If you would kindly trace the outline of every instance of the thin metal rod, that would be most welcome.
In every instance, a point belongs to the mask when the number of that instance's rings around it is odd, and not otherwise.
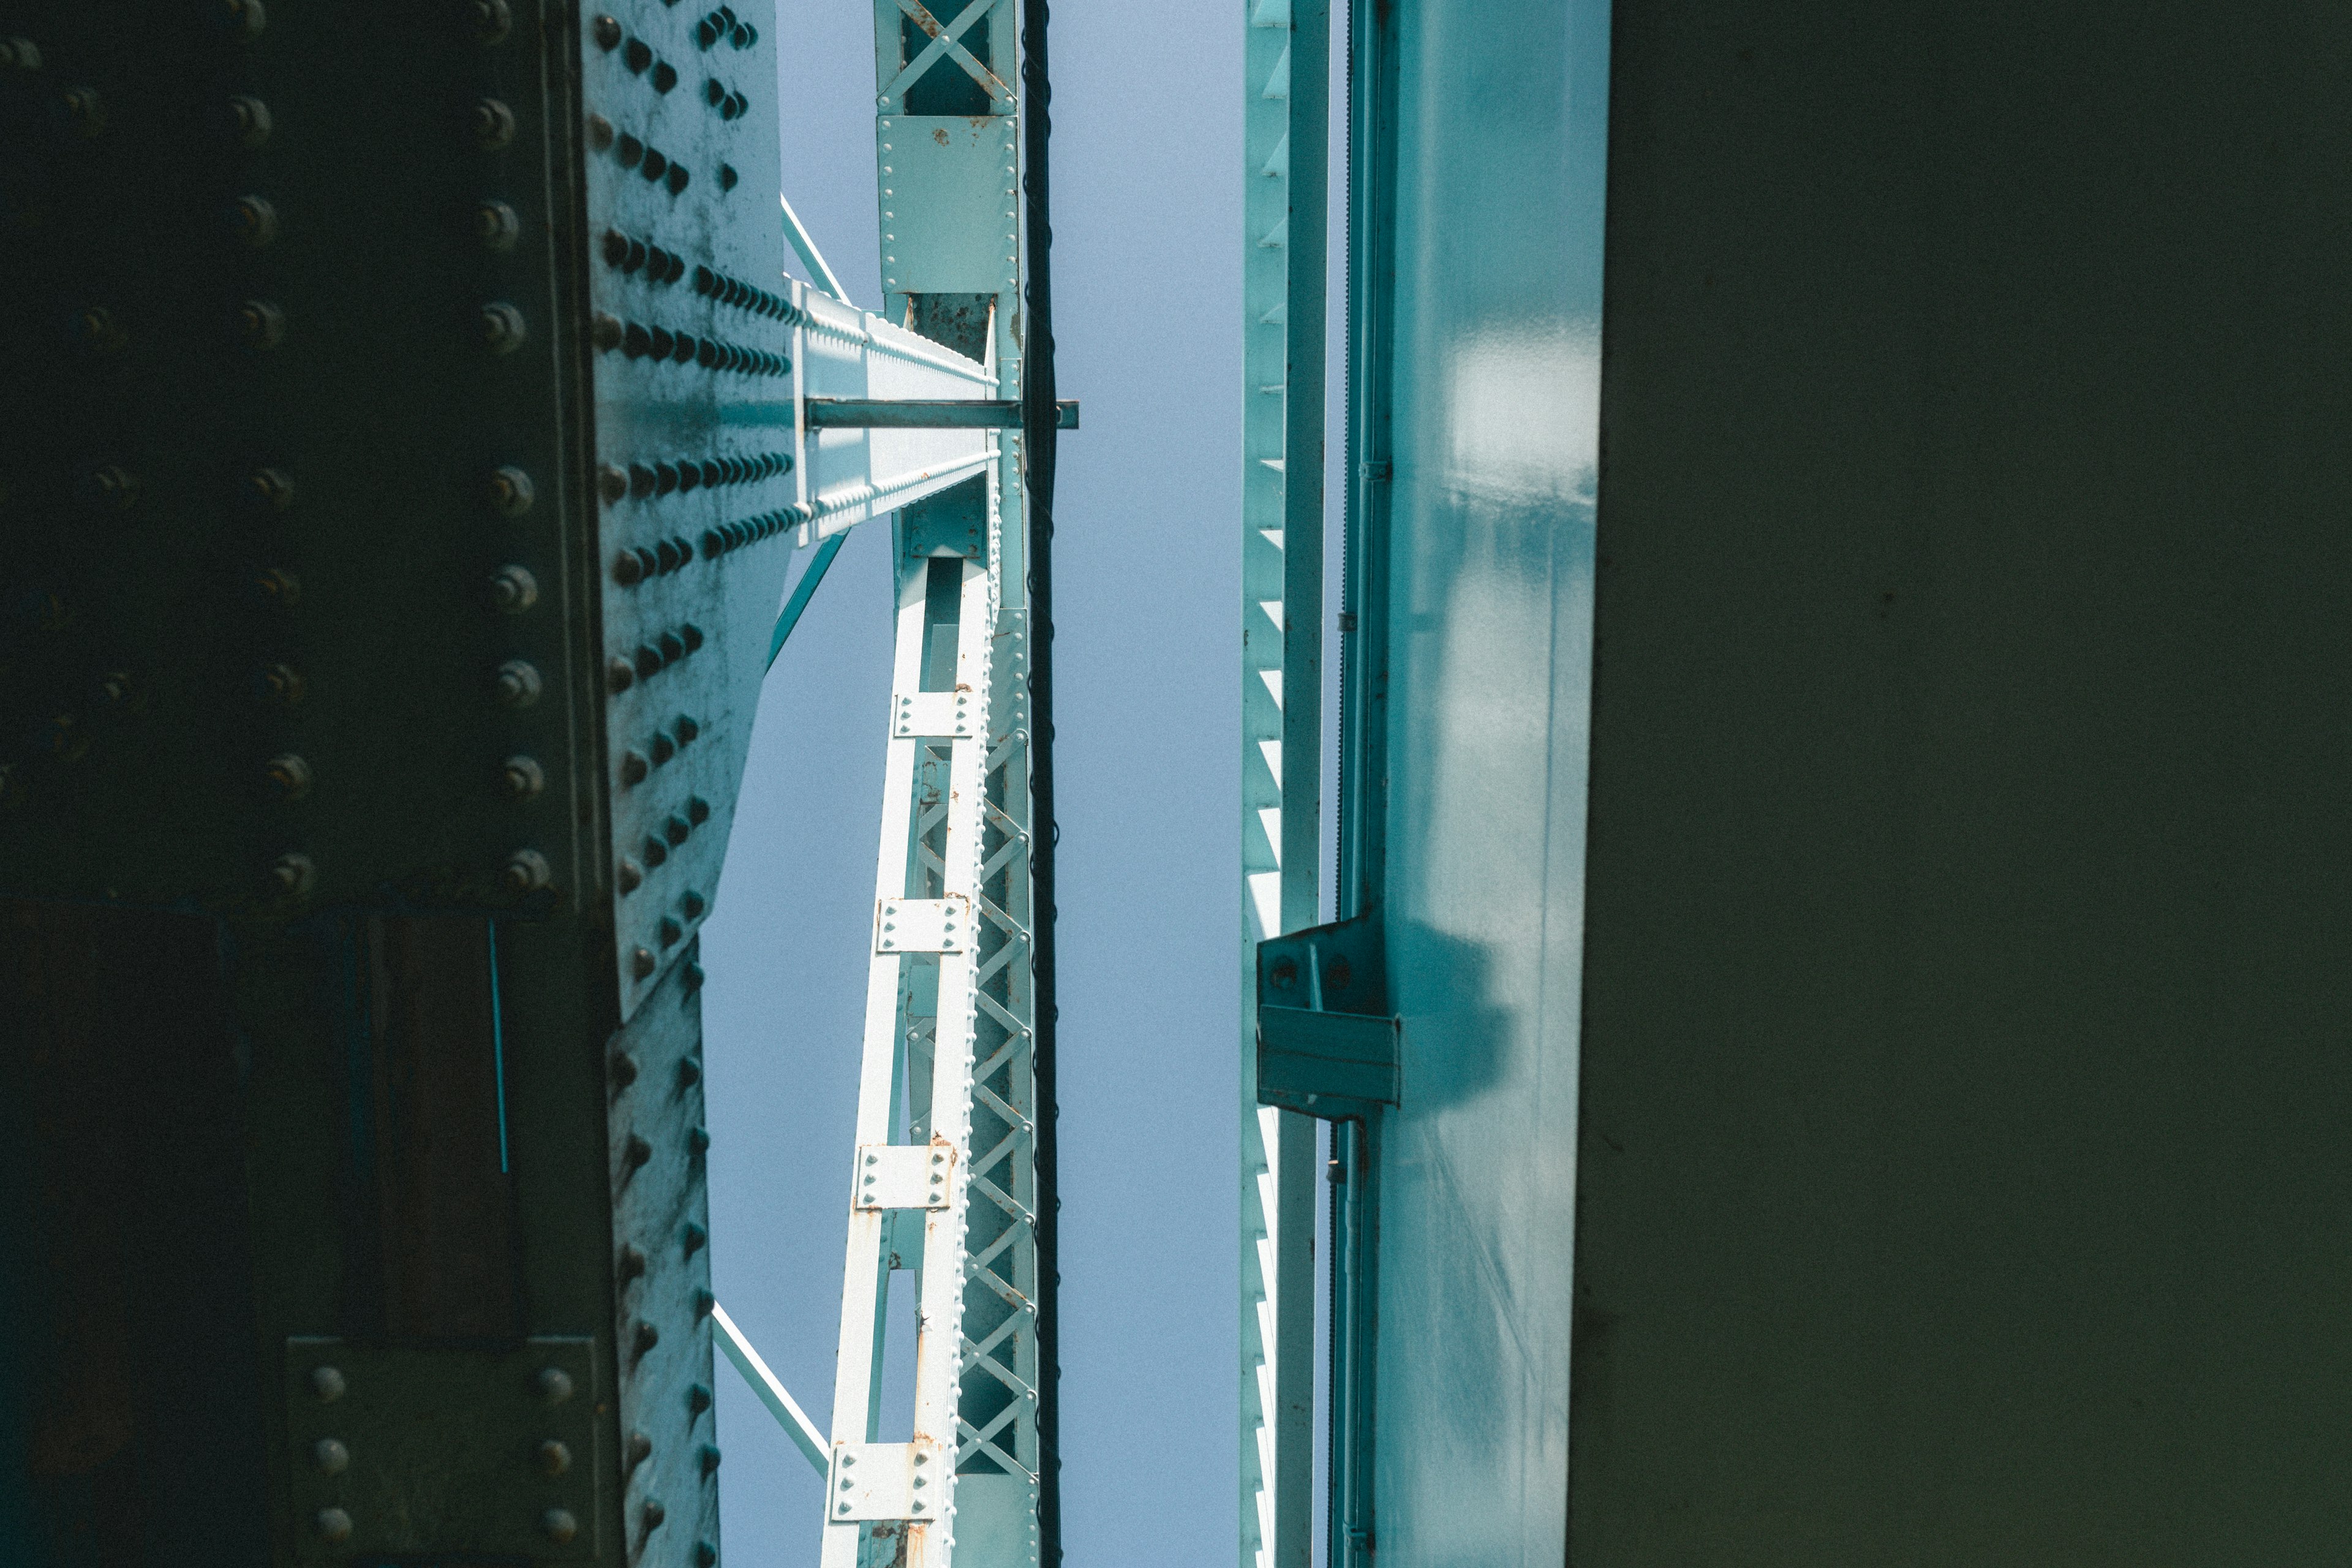
[[[719,1331],[719,1345],[822,1478],[829,1473],[829,1450],[824,1435],[813,1423],[722,1308],[714,1305],[711,1316]]]
[[[771,668],[848,535],[846,530],[827,538],[818,546],[815,555],[803,574],[779,616],[772,634],[766,668]]]
[[[1027,408],[1023,446],[1028,503],[1027,584],[1030,611],[1030,796],[1032,810],[1033,971],[1037,1283],[1039,1560],[1043,1568],[1058,1568],[1063,1557],[1058,1439],[1058,1186],[1055,956],[1055,823],[1054,792],[1052,553],[1054,488],[1058,426],[1051,292],[1049,5],[1046,0],[1022,0],[1021,102],[1024,158],[1026,348],[1022,393]]]
[[[961,400],[860,399],[810,397],[803,400],[805,425],[811,428],[846,427],[882,428],[1019,428],[1024,426],[1026,401],[971,399]],[[1079,426],[1079,405],[1074,400],[1062,400],[1056,404],[1058,429],[1076,429]]]
[[[845,289],[824,258],[785,195],[780,193],[783,228],[787,237],[813,280],[845,305],[852,303]]]

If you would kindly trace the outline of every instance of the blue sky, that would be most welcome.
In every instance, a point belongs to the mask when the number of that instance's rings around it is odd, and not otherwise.
[[[1055,285],[1060,395],[1083,402],[1085,428],[1061,441],[1056,563],[1061,906],[1065,1540],[1073,1564],[1189,1568],[1233,1559],[1234,1485],[1239,401],[1240,13],[1189,1],[1148,11],[1066,1],[1054,14]],[[715,914],[704,932],[716,1292],[821,1426],[830,1404],[889,668],[889,550],[885,524],[857,529],[768,680]],[[869,5],[782,0],[776,22],[786,192],[857,303],[879,303]],[[724,1549],[738,1568],[814,1563],[822,1488],[723,1361],[719,1369]]]

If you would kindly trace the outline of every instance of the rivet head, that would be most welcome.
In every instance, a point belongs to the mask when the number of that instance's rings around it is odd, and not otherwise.
[[[528,610],[536,603],[538,593],[535,576],[521,565],[509,564],[494,573],[488,584],[492,605],[502,613],[515,615]]]
[[[646,757],[634,751],[625,752],[619,770],[620,778],[625,786],[633,785],[641,782],[647,776],[648,765]]]
[[[19,37],[0,38],[0,69],[11,69],[29,72],[39,68],[42,61],[40,51],[32,40]]]
[[[539,1446],[535,1455],[537,1467],[543,1475],[553,1477],[563,1475],[571,1467],[572,1457],[568,1446],[559,1440],[549,1439]]]
[[[76,330],[85,344],[98,353],[117,353],[129,343],[129,335],[113,310],[106,306],[95,305],[83,310],[76,319]]]
[[[633,891],[643,883],[644,870],[634,858],[624,857],[617,863],[615,873],[616,883],[621,893],[625,895]]]
[[[630,488],[629,475],[617,465],[605,464],[599,467],[597,478],[599,493],[606,502],[617,502],[626,496]]]
[[[551,867],[545,858],[537,850],[527,848],[516,851],[507,862],[501,873],[502,883],[509,892],[518,894],[531,892],[547,887],[551,878]]]
[[[541,1518],[541,1530],[550,1541],[558,1544],[569,1543],[575,1539],[578,1533],[577,1519],[568,1510],[557,1508],[547,1510]]]
[[[499,99],[485,97],[476,102],[471,114],[471,130],[477,144],[485,151],[494,151],[505,148],[511,142],[518,125],[512,110]]]
[[[511,33],[512,18],[508,0],[475,0],[473,8],[475,37],[484,46],[493,46],[505,40]]]
[[[290,477],[279,468],[265,467],[254,471],[247,480],[247,491],[257,503],[268,511],[280,512],[291,506],[297,489]]]
[[[305,759],[295,753],[283,753],[270,759],[264,766],[264,778],[274,795],[279,799],[290,801],[303,799],[310,791],[313,781],[312,770]]]
[[[278,219],[274,205],[259,195],[245,195],[231,204],[226,215],[226,221],[232,236],[248,248],[262,248],[276,239],[278,230]]]
[[[493,470],[488,482],[488,497],[492,509],[500,516],[510,518],[520,517],[530,510],[535,500],[535,487],[528,473],[518,466],[505,465]]]
[[[610,352],[622,346],[626,335],[624,324],[610,313],[599,311],[593,315],[591,325],[591,340],[599,352]],[[618,500],[617,496],[607,498]]]
[[[627,658],[616,656],[607,662],[607,684],[610,690],[616,694],[626,690],[635,683],[635,676],[632,664]]]
[[[310,1389],[314,1396],[321,1403],[331,1403],[341,1397],[347,1389],[346,1380],[338,1368],[331,1365],[321,1365],[312,1369],[309,1380]]]
[[[270,880],[277,891],[290,898],[308,895],[315,882],[315,866],[310,857],[298,853],[289,853],[278,858],[270,868]],[[338,1394],[341,1387],[341,1374],[331,1368],[322,1368],[313,1374],[314,1392],[320,1374],[333,1373]],[[320,1399],[331,1399],[337,1394],[320,1392]]]
[[[559,1367],[550,1366],[541,1370],[534,1381],[534,1386],[541,1398],[551,1406],[562,1405],[570,1399],[574,1392],[574,1384],[570,1374]]]
[[[520,219],[514,209],[503,201],[484,201],[477,207],[475,218],[475,234],[487,248],[494,252],[504,252],[511,249],[520,235]]]
[[[329,1508],[319,1510],[314,1519],[314,1528],[320,1538],[331,1543],[340,1543],[349,1541],[353,1531],[353,1522],[349,1512],[340,1508]]]
[[[106,129],[107,116],[101,99],[95,89],[84,86],[68,89],[59,101],[65,118],[73,131],[86,138],[95,138]]]
[[[619,46],[623,37],[623,30],[620,23],[610,15],[600,15],[594,18],[591,27],[593,39],[600,47],[609,52]]]
[[[599,114],[590,114],[585,121],[586,138],[592,148],[600,152],[611,149],[614,141],[614,130],[609,120]]]
[[[331,1476],[341,1473],[349,1468],[350,1455],[347,1447],[338,1439],[329,1437],[320,1439],[313,1445],[312,1453],[315,1465],[321,1473]]]
[[[651,1439],[641,1430],[632,1430],[625,1440],[625,1467],[632,1471],[652,1456]]]
[[[273,127],[272,118],[265,102],[250,95],[235,95],[228,99],[221,116],[222,121],[241,146],[247,150],[257,150],[266,143]]]
[[[272,302],[248,300],[239,307],[236,320],[236,328],[240,341],[248,351],[257,353],[272,351],[282,344],[286,330],[286,317],[281,308]]]
[[[534,666],[526,660],[508,660],[499,666],[493,679],[499,700],[508,707],[518,709],[528,708],[538,700],[543,688],[541,677]]]
[[[657,963],[654,953],[647,948],[640,946],[633,950],[631,966],[633,976],[640,981],[649,978],[655,972]]]
[[[258,35],[266,26],[266,11],[260,0],[216,0],[216,16],[224,30],[234,37],[248,38]]]
[[[480,307],[478,331],[480,341],[492,353],[501,355],[509,353],[520,346],[527,337],[527,324],[521,311],[510,303],[493,302]]]

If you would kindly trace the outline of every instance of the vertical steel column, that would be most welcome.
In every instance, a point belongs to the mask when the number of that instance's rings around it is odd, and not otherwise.
[[[951,1553],[961,1376],[967,1213],[974,1179],[970,1130],[974,1087],[973,1038],[981,945],[977,927],[987,745],[984,728],[995,611],[992,573],[970,558],[900,555],[898,629],[874,934],[867,997],[822,1563],[828,1568],[856,1568],[866,1541],[898,1537],[887,1553],[915,1568],[945,1568]],[[912,1438],[906,1443],[877,1443],[888,1275],[914,1272],[919,1297]],[[938,680],[937,643],[952,637],[951,685]],[[953,576],[950,593],[935,591],[942,574]]]
[[[1312,1531],[1314,1123],[1307,1117],[1258,1108],[1255,1078],[1255,942],[1318,923],[1321,810],[1321,659],[1328,17],[1327,0],[1252,0],[1246,47],[1244,314],[1244,713],[1243,1093],[1242,1559],[1255,1568],[1307,1568]]]

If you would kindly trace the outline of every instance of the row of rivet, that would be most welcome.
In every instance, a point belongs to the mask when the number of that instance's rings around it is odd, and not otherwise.
[[[693,547],[683,538],[675,536],[651,547],[644,546],[623,550],[616,554],[613,570],[614,581],[624,586],[629,586],[654,577],[671,574],[693,560]]]
[[[275,301],[248,299],[236,306],[226,321],[232,339],[247,352],[257,354],[273,351],[284,344],[289,321],[284,308]],[[495,300],[480,306],[472,329],[478,342],[492,353],[502,356],[519,348],[528,336],[528,325],[520,309],[509,303]],[[90,305],[75,313],[71,331],[90,353],[107,356],[118,355],[130,346],[131,337],[126,325],[110,306]],[[247,197],[246,202],[266,211],[268,204]],[[275,212],[268,212],[266,221],[274,236]]]
[[[607,664],[608,687],[615,693],[626,690],[637,680],[647,678],[698,650],[705,641],[702,632],[691,624],[684,624],[674,632],[665,632],[649,644],[640,645],[629,658],[615,656]]]
[[[620,891],[626,895],[641,885],[646,873],[665,864],[672,851],[687,843],[694,829],[709,819],[711,808],[700,796],[689,796],[683,812],[667,816],[657,833],[648,833],[640,845],[638,858],[623,857],[615,871]],[[698,918],[707,905],[701,894],[689,889],[681,898],[681,907],[688,920]],[[673,943],[678,933],[675,921],[664,921],[663,945]],[[651,971],[642,970],[640,979]]]
[[[645,752],[631,750],[625,752],[620,764],[620,779],[624,787],[631,787],[643,781],[651,768],[662,766],[686,746],[697,739],[701,731],[698,723],[688,716],[681,715],[668,730],[656,730]]]
[[[85,504],[100,510],[129,511],[135,506],[143,487],[138,476],[117,464],[106,464],[90,470],[77,483],[77,494]],[[509,465],[494,469],[484,487],[491,509],[505,518],[518,518],[529,510],[535,500],[535,487],[524,469]],[[240,493],[252,506],[269,513],[285,512],[292,504],[297,492],[294,479],[282,468],[266,466],[255,469],[240,483]]]
[[[587,121],[588,140],[596,152],[611,151],[624,168],[636,168],[648,182],[665,183],[673,195],[681,195],[691,181],[688,169],[632,134],[616,133],[611,122],[602,115],[591,114]],[[731,171],[722,165],[721,186],[732,186]]]
[[[748,520],[725,524],[705,531],[701,538],[701,551],[707,559],[713,559],[744,546],[765,539],[810,521],[813,515],[811,509],[797,506],[779,510]]]
[[[696,293],[716,299],[719,303],[740,307],[759,314],[798,324],[803,316],[787,299],[708,268],[697,266],[693,286]]]
[[[759,36],[756,27],[737,18],[730,6],[722,5],[708,15],[696,26],[695,37],[698,47],[707,51],[714,47],[723,38],[730,42],[737,50],[748,50],[755,45]]]
[[[649,357],[656,362],[698,363],[706,369],[764,375],[790,374],[791,362],[785,355],[708,338],[698,338],[688,331],[621,321],[607,313],[598,312],[592,321],[592,339],[600,352],[622,351],[630,360]]]
[[[758,482],[790,472],[794,463],[788,453],[770,453],[752,458],[729,458],[677,462],[633,463],[625,468],[608,463],[598,469],[599,491],[607,501],[616,502],[628,495],[642,499],[706,488]]]
[[[651,242],[635,239],[618,231],[608,228],[602,238],[602,253],[609,267],[630,273],[644,269],[648,281],[659,284],[675,282],[685,274],[686,259]]]

